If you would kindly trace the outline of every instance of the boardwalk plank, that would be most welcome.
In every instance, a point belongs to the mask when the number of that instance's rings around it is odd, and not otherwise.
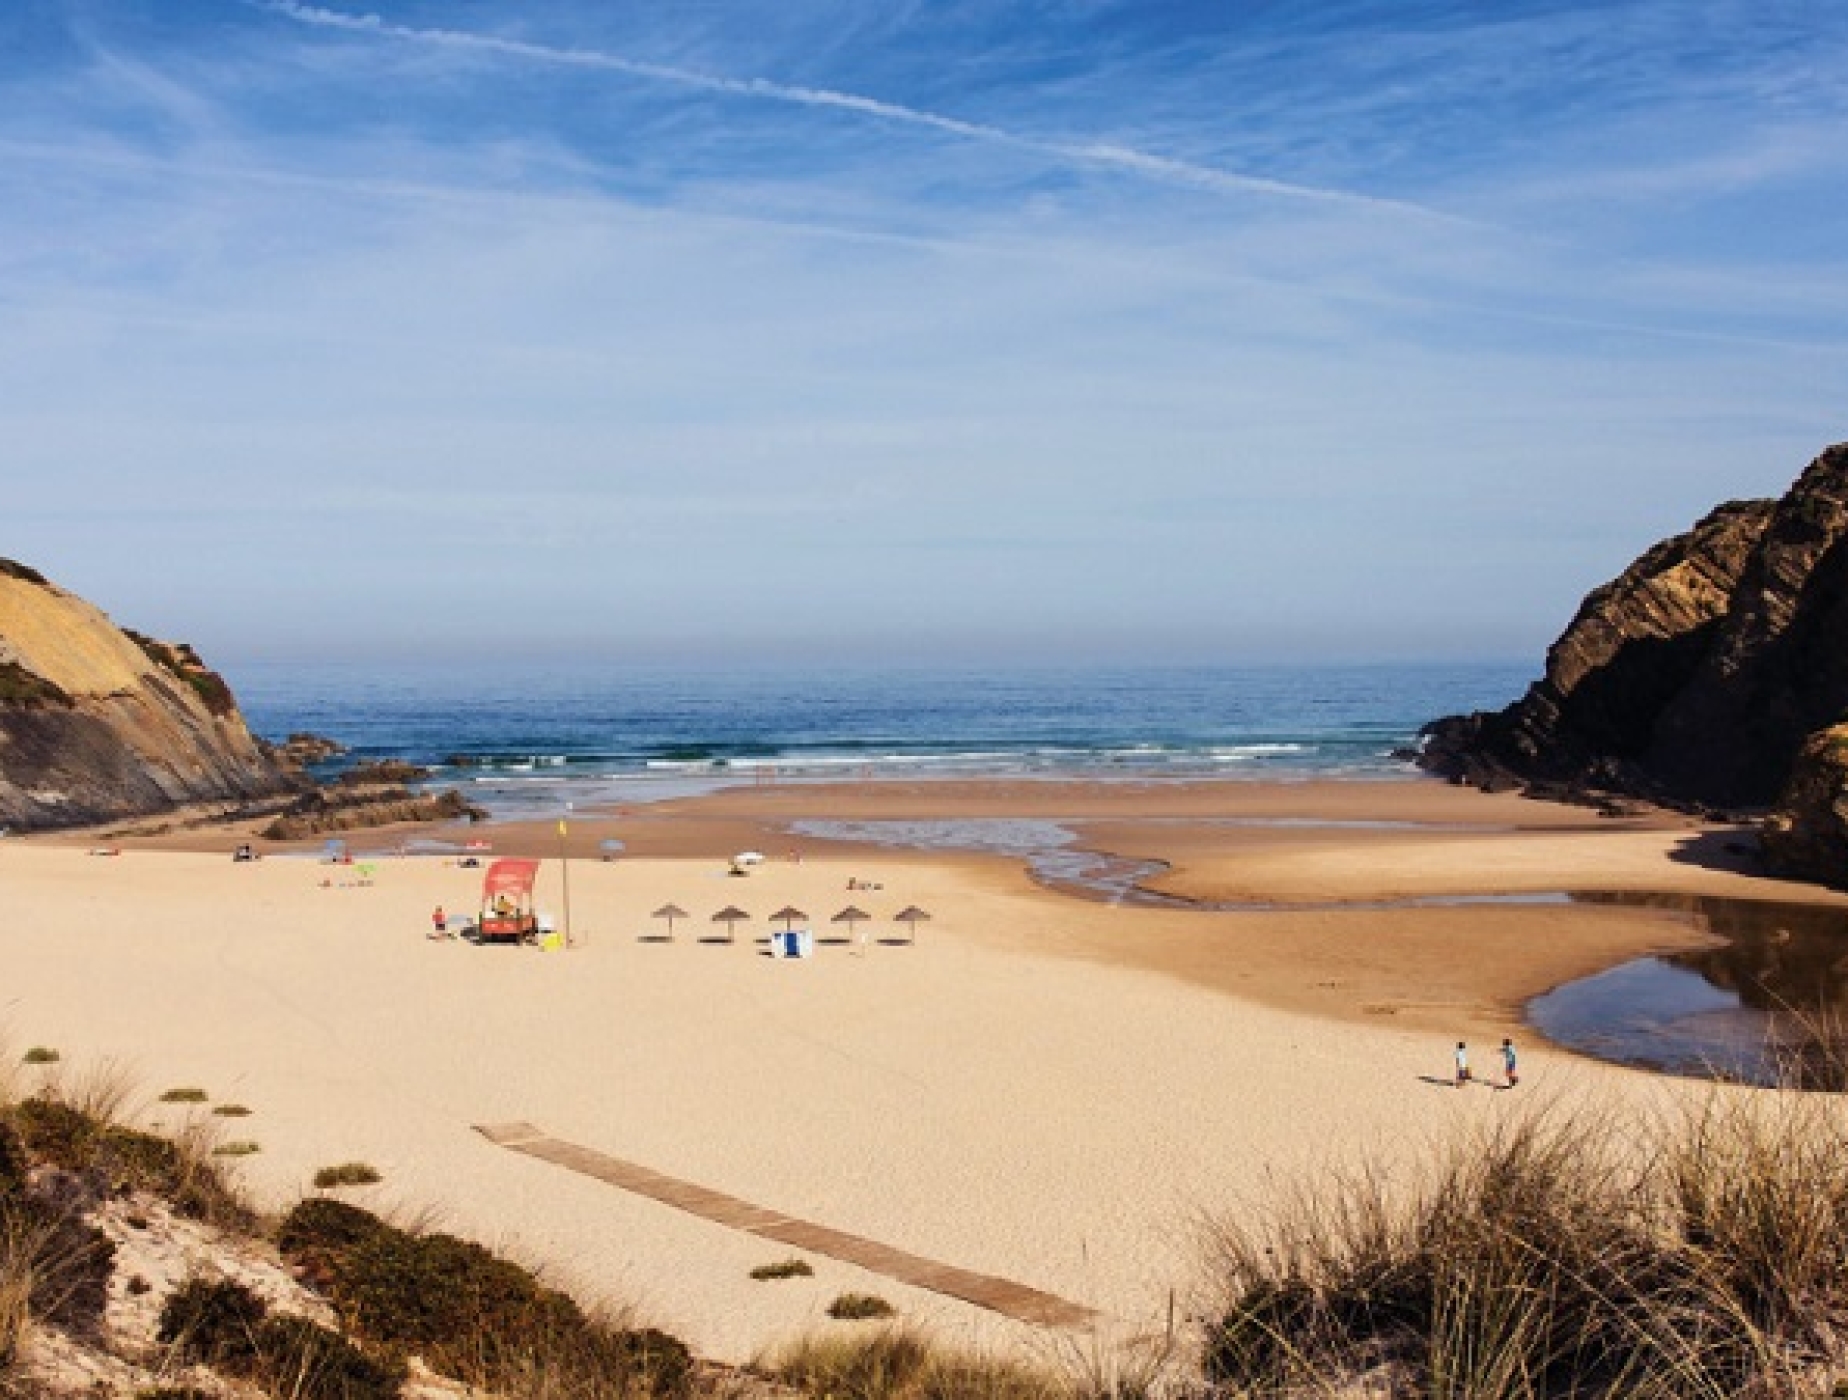
[[[817,1223],[801,1220],[579,1145],[553,1138],[528,1122],[480,1125],[475,1129],[493,1143],[717,1223],[813,1253],[846,1262],[906,1284],[953,1297],[1028,1323],[1065,1329],[1086,1329],[1098,1322],[1098,1314],[1088,1307],[1016,1282],[952,1266]]]

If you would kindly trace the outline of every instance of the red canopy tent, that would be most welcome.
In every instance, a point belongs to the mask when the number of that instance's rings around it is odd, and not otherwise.
[[[477,928],[481,938],[518,940],[537,936],[537,920],[533,908],[533,888],[540,862],[532,859],[497,859],[485,871]]]

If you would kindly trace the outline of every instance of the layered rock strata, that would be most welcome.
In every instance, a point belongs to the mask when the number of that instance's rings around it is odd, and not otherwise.
[[[161,642],[118,628],[102,612],[23,565],[0,559],[0,824],[24,830],[77,826],[163,812],[188,804],[261,800],[289,791],[290,779],[252,737],[225,682],[186,645]]]
[[[1766,851],[1781,870],[1840,883],[1848,880],[1848,867],[1818,856],[1848,835],[1841,811],[1844,773],[1832,747],[1813,738],[1848,717],[1848,443],[1822,452],[1782,499],[1723,505],[1686,533],[1653,547],[1613,582],[1593,591],[1548,654],[1545,675],[1505,711],[1447,718],[1430,726],[1419,763],[1432,771],[1485,788],[1523,788],[1538,795],[1601,800],[1615,794],[1694,809],[1739,813],[1777,806]]]

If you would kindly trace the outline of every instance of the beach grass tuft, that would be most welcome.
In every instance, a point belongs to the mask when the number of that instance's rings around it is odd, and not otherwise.
[[[382,1176],[377,1169],[367,1163],[359,1161],[351,1161],[320,1169],[313,1176],[313,1184],[318,1189],[327,1189],[375,1184],[382,1180]]]
[[[1232,1393],[1282,1396],[1325,1394],[1336,1380],[1394,1373],[1394,1395],[1702,1399],[1801,1392],[1818,1369],[1842,1363],[1841,1324],[1848,1316],[1848,1131],[1832,1098],[1789,1091],[1744,1092],[1717,1087],[1693,1106],[1639,1125],[1556,1104],[1520,1111],[1443,1148],[1429,1178],[1410,1182],[1364,1171],[1309,1184],[1270,1222],[1222,1224],[1217,1247],[1228,1299],[1210,1330],[1202,1361],[1206,1380]]]
[[[780,1280],[797,1277],[809,1277],[814,1275],[814,1268],[805,1260],[794,1258],[771,1264],[758,1266],[752,1269],[749,1275],[753,1280],[762,1281]]]
[[[209,1095],[201,1088],[186,1086],[168,1089],[159,1096],[161,1102],[195,1104],[209,1101]]]
[[[759,1370],[803,1395],[815,1397],[852,1397],[856,1400],[1088,1400],[1090,1393],[1059,1375],[1014,1362],[998,1360],[949,1349],[902,1323],[865,1332],[820,1334],[803,1338],[758,1365]]]
[[[261,1150],[260,1144],[254,1141],[245,1139],[233,1139],[219,1144],[210,1149],[213,1155],[223,1157],[238,1157],[258,1154]]]
[[[215,1106],[211,1111],[215,1116],[224,1117],[248,1117],[253,1111],[243,1104],[235,1103],[228,1103]]]
[[[62,1057],[60,1052],[53,1048],[42,1046],[33,1046],[28,1049],[22,1058],[24,1064],[35,1065],[48,1065],[60,1062]]]

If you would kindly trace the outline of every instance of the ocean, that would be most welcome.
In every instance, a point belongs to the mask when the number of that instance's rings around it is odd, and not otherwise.
[[[226,673],[254,732],[273,740],[306,730],[346,744],[349,762],[392,758],[430,766],[499,818],[543,815],[576,806],[661,800],[774,777],[780,782],[865,777],[1168,779],[1210,777],[1387,779],[1411,771],[1393,752],[1415,744],[1419,726],[1440,715],[1505,706],[1520,695],[1538,668],[1518,663],[996,669],[831,667],[793,669],[685,670],[576,663],[460,666],[362,666],[272,662],[249,665]]]

